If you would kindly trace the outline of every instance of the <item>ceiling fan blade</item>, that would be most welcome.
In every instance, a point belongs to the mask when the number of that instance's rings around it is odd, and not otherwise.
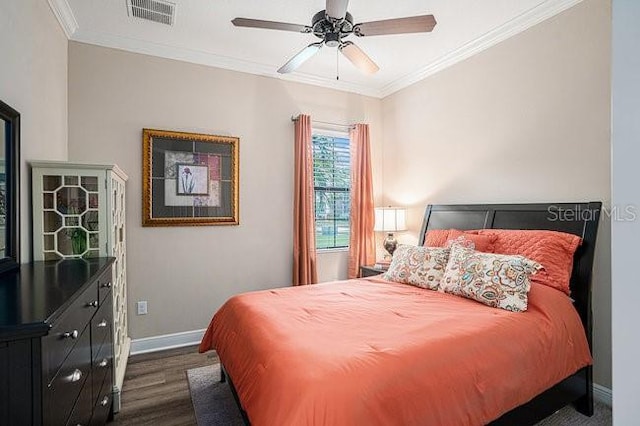
[[[356,45],[351,42],[346,41],[338,48],[359,70],[366,74],[372,74],[376,73],[379,69],[378,65],[363,51]]]
[[[412,33],[427,32],[431,32],[437,23],[433,15],[418,16],[385,20],[362,23],[354,25],[354,34],[358,36],[370,36],[396,34]]]
[[[279,69],[278,68],[278,73],[284,74],[289,73],[295,70],[319,51],[323,44],[321,41],[317,43],[313,43],[306,47],[292,58],[284,65]]]
[[[295,24],[281,22],[244,18],[236,18],[231,21],[234,26],[243,27],[257,28],[279,30],[305,33],[309,33],[313,30],[310,26]]]
[[[326,0],[326,14],[330,17],[337,20],[341,20],[345,18],[347,11],[349,0]]]

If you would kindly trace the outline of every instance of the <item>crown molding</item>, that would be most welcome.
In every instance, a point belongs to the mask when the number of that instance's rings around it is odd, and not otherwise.
[[[48,3],[51,9],[68,39],[71,39],[78,29],[79,26],[71,8],[67,0],[48,0]]]
[[[580,3],[583,0],[548,0],[511,20],[441,57],[424,67],[386,85],[379,90],[382,98],[390,95],[470,57],[475,55],[548,19]]]
[[[278,74],[274,66],[213,54],[209,52],[194,49],[178,47],[110,34],[92,32],[83,28],[75,32],[72,40],[85,43],[152,56],[209,66],[283,80],[319,86],[336,90],[350,92],[372,97],[380,98],[380,92],[377,88],[343,81],[336,82],[333,78],[326,78],[304,73]]]

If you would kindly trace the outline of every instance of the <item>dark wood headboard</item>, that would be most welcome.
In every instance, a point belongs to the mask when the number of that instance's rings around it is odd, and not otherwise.
[[[418,244],[423,245],[426,231],[434,229],[448,229],[453,228],[462,230],[483,229],[535,229],[559,231],[579,235],[583,240],[574,257],[574,263],[570,286],[574,305],[582,320],[590,347],[592,342],[591,286],[592,269],[598,225],[601,208],[601,202],[583,203],[517,204],[450,205],[431,205],[427,206]]]

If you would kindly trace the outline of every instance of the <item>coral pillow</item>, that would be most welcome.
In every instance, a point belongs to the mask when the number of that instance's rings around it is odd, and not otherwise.
[[[444,229],[442,230],[431,230],[427,231],[425,235],[424,246],[429,247],[442,247],[446,246],[446,243],[449,235],[450,229]]]
[[[489,306],[515,312],[527,311],[528,295],[531,285],[530,277],[543,267],[535,262],[522,256],[483,253],[465,247],[455,242],[451,248],[450,258],[440,284],[440,289],[445,292],[478,301]]]
[[[459,241],[461,237],[465,240],[473,242],[474,248],[478,251],[492,253],[495,249],[494,244],[497,238],[495,235],[479,235],[477,231],[462,231],[455,229],[449,229],[445,230],[429,230],[425,235],[425,241],[424,246],[431,247],[445,247],[449,245],[451,241]]]
[[[515,230],[488,229],[479,231],[479,235],[493,235],[497,237],[494,246],[494,252],[511,255],[521,255],[540,263],[545,269],[533,277],[533,281],[555,288],[569,295],[570,291],[570,279],[573,267],[573,256],[581,242],[581,238],[575,235],[556,231],[538,230]]]
[[[393,255],[393,258],[388,270],[382,277],[387,280],[414,285],[419,287],[433,290],[437,290],[449,258],[450,249],[446,248],[423,247],[406,245],[399,245]]]

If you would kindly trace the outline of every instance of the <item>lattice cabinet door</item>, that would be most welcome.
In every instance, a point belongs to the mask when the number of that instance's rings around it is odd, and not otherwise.
[[[127,300],[126,233],[125,187],[127,175],[114,165],[98,165],[61,162],[32,162],[33,248],[34,260],[58,260],[72,258],[87,258],[101,256],[111,256],[116,258],[112,276],[113,318],[114,387],[113,392],[114,411],[118,412],[120,408],[120,396],[130,349],[130,339],[128,335]]]
[[[107,255],[107,230],[106,211],[101,204],[105,203],[106,189],[104,182],[104,171],[92,170],[62,169],[34,170],[33,181],[34,244],[34,260],[57,260],[65,258],[83,258],[103,256]]]

